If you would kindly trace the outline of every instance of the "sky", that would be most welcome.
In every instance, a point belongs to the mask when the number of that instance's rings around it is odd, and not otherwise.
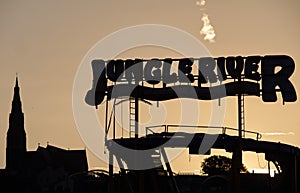
[[[144,24],[160,24],[173,26],[189,33],[202,42],[214,57],[224,56],[277,55],[285,54],[291,56],[295,60],[296,68],[291,80],[298,94],[300,87],[300,40],[298,36],[300,32],[299,13],[300,2],[296,0],[207,0],[203,10],[197,4],[196,0],[169,0],[159,1],[131,0],[127,1],[115,0],[46,0],[42,1],[38,0],[19,1],[15,0],[0,0],[0,128],[0,168],[5,167],[5,157],[6,135],[16,73],[18,73],[22,99],[28,150],[36,150],[38,144],[45,147],[47,143],[66,149],[82,149],[86,147],[76,128],[72,110],[72,91],[76,73],[83,58],[91,47],[97,42],[109,34],[126,27]],[[279,100],[275,103],[264,103],[260,97],[246,97],[246,129],[263,133],[263,140],[270,140],[300,147],[300,120],[298,116],[300,105],[299,101],[282,105],[282,96],[278,95]],[[172,52],[156,48],[145,48],[137,51],[122,54],[131,58],[133,53],[139,58],[172,57],[179,57]],[[236,98],[228,98],[224,126],[237,127],[236,112]],[[199,33],[204,24],[201,20],[203,13],[207,14],[216,34],[215,42],[204,40],[204,36]],[[193,157],[183,158],[174,161],[174,166],[182,167],[179,171],[191,170],[192,166],[199,167],[199,160]],[[90,169],[98,167],[107,167],[88,150],[87,153]],[[259,167],[246,160],[249,168]]]

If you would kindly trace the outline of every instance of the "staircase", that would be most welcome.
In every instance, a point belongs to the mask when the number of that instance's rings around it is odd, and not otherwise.
[[[245,139],[245,101],[244,94],[242,94],[241,97],[241,121],[242,131],[242,135]]]
[[[153,160],[153,166],[154,164],[153,168],[157,174],[157,175],[162,176],[163,176],[167,175],[165,170],[162,164],[160,151],[158,150],[154,150],[153,154],[151,156],[152,162]]]
[[[135,116],[135,98],[131,97],[129,99],[129,138],[133,138],[135,135],[135,123],[136,125]]]

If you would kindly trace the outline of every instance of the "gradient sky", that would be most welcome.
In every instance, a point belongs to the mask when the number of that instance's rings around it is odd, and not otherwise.
[[[296,0],[207,0],[205,9],[216,32],[216,43],[210,43],[203,40],[203,36],[199,34],[202,24],[201,20],[202,12],[196,4],[196,0],[154,0],[150,1],[136,0],[123,1],[119,0],[90,0],[86,1],[78,0],[29,0],[25,1],[7,0],[0,0],[0,145],[0,168],[5,167],[6,134],[16,72],[18,72],[25,119],[25,126],[27,134],[27,150],[35,150],[39,142],[43,147],[48,143],[62,148],[81,149],[85,147],[77,131],[72,114],[72,88],[78,66],[89,49],[98,41],[113,32],[122,28],[140,24],[163,24],[173,26],[188,32],[203,42],[214,57],[223,56],[273,55],[284,54],[291,56],[295,60],[296,70],[291,79],[299,96],[300,84],[300,21],[300,1]],[[300,147],[300,135],[299,102],[282,104],[281,95],[277,103],[263,103],[261,98],[251,97],[246,99],[246,129],[264,133],[271,132],[282,132],[283,135],[273,136],[263,135],[264,140],[279,141]],[[236,127],[236,98],[229,98],[224,126]],[[150,51],[146,49],[138,52],[137,57],[158,57],[159,49]],[[105,166],[88,151],[90,168]],[[181,159],[182,165],[188,165],[191,160]],[[198,167],[199,163],[195,162],[190,165]],[[249,164],[249,168],[257,166]],[[171,56],[166,51],[166,57]],[[181,170],[191,169],[188,167]]]

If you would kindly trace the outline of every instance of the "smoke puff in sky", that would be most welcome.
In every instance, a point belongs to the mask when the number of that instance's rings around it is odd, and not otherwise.
[[[215,42],[215,39],[214,39],[216,35],[215,32],[214,28],[210,23],[210,21],[207,14],[204,13],[201,20],[203,21],[203,26],[201,30],[200,29],[200,34],[203,35],[204,35],[204,40],[208,40],[210,42]]]
[[[206,2],[205,0],[200,0],[202,1],[197,1],[196,4],[198,6],[205,6]]]
[[[203,35],[204,35],[204,40],[207,40],[212,43],[215,42],[215,36],[216,36],[214,28],[211,24],[211,23],[208,17],[208,14],[204,12],[205,8],[204,7],[206,4],[206,0],[196,1],[196,5],[199,6],[201,11],[203,11],[203,14],[201,20],[203,22],[203,26],[201,30],[200,29],[200,34]]]

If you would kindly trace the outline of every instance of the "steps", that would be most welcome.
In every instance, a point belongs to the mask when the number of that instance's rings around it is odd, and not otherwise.
[[[136,123],[135,118],[135,98],[131,97],[129,99],[129,138],[131,138],[135,137],[135,127]]]

